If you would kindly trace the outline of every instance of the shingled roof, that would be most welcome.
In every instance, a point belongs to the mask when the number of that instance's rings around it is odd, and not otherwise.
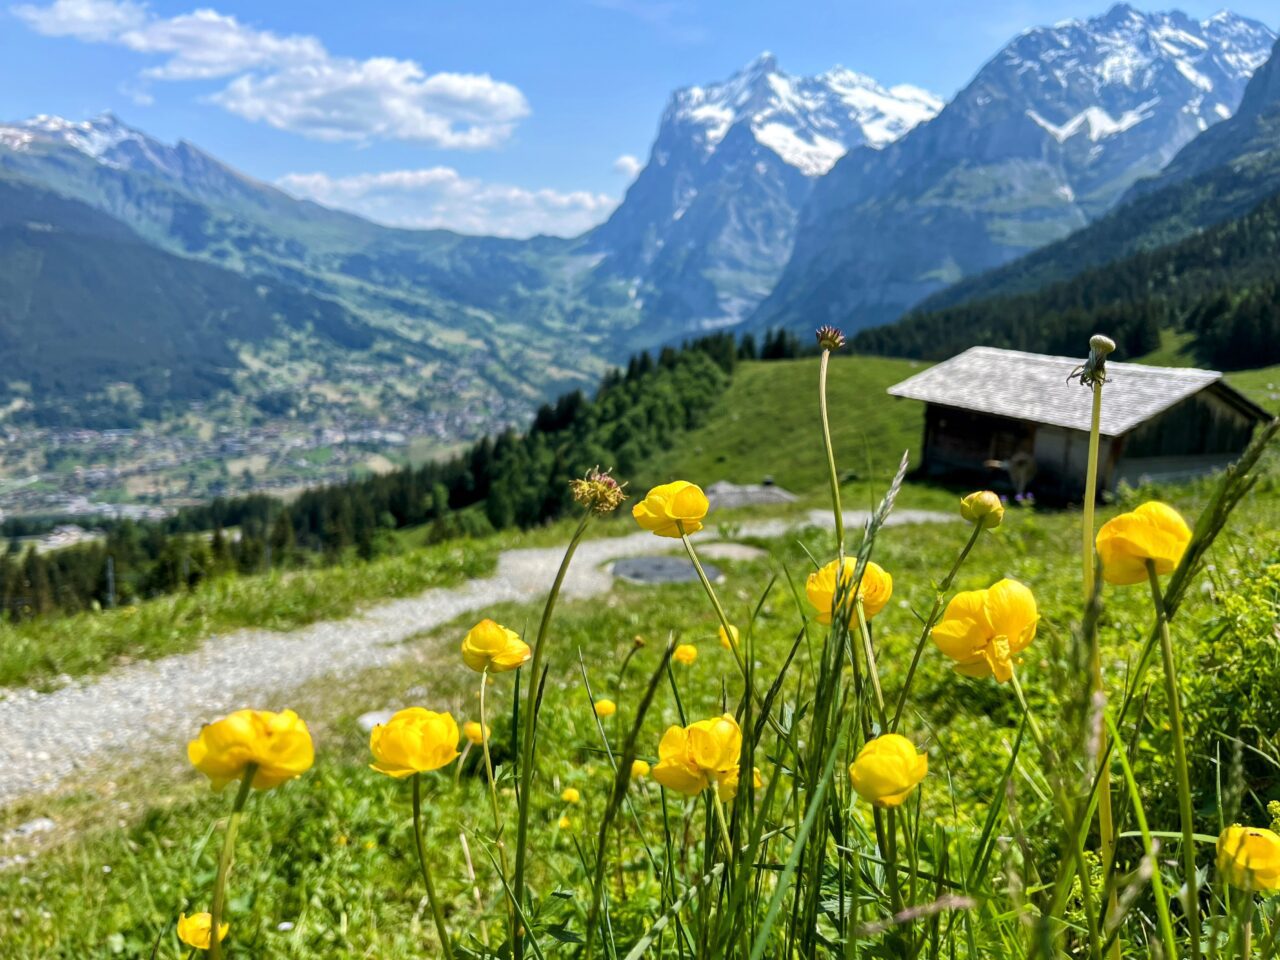
[[[1086,431],[1090,428],[1091,392],[1067,377],[1081,364],[1079,359],[984,347],[974,347],[889,388],[890,395],[1017,419]],[[1118,437],[1195,393],[1210,387],[1257,419],[1270,419],[1268,412],[1224,382],[1221,372],[1188,368],[1168,368],[1110,361],[1100,426],[1102,435]]]

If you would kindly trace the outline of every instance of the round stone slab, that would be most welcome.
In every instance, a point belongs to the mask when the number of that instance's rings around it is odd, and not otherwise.
[[[656,584],[698,582],[697,572],[688,558],[681,556],[642,556],[619,559],[614,563],[611,571],[614,576],[629,582],[641,584]],[[719,581],[723,576],[721,571],[713,565],[704,563],[703,567],[708,578],[713,581]]]

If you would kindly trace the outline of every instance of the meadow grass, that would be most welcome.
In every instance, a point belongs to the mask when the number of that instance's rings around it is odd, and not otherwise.
[[[59,683],[61,678],[96,674],[135,659],[152,659],[192,649],[210,635],[244,628],[288,630],[322,620],[348,616],[374,600],[414,595],[430,587],[449,586],[490,571],[498,553],[491,542],[462,540],[364,562],[250,576],[230,575],[207,580],[191,590],[116,609],[63,617],[47,616],[16,624],[0,624],[0,687],[33,685],[43,687]]]
[[[276,958],[366,956],[393,959],[430,955],[439,950],[416,875],[405,786],[368,770],[368,743],[354,719],[368,709],[425,703],[466,720],[477,717],[476,675],[460,668],[456,650],[468,619],[416,640],[401,667],[308,685],[283,699],[311,722],[319,750],[315,770],[283,788],[251,798],[229,902],[237,956]],[[540,781],[531,816],[536,844],[529,881],[537,895],[539,944],[548,954],[574,956],[591,899],[584,867],[613,779],[580,674],[580,653],[595,695],[615,698],[621,709],[603,725],[616,751],[668,636],[697,645],[698,660],[671,670],[679,701],[667,690],[640,729],[641,756],[656,762],[655,747],[665,725],[721,712],[736,670],[716,638],[716,619],[696,583],[649,588],[619,584],[605,599],[563,603],[555,623],[540,730]],[[181,955],[168,925],[180,910],[202,909],[215,869],[217,824],[228,804],[177,756],[138,757],[139,766],[85,781],[56,799],[24,802],[5,812],[2,827],[42,813],[64,825],[25,868],[0,871],[0,902],[16,905],[0,916],[0,957],[148,956],[159,935],[164,957]],[[921,791],[921,819],[971,837],[981,831],[993,795],[1006,788],[1019,813],[999,829],[1010,845],[997,858],[1002,870],[1020,866],[1018,843],[1049,857],[1052,820],[1039,798],[1052,790],[1033,745],[1025,745],[1011,783],[1003,775],[1023,717],[1009,687],[959,678],[935,651],[925,652],[905,724],[931,752],[933,772]],[[1033,585],[1046,623],[1022,670],[1030,707],[1047,724],[1069,697],[1061,682],[1072,664],[1063,639],[1078,616],[1078,557],[1060,546],[1073,540],[1077,515],[1016,510],[998,532],[981,538],[955,586],[967,590],[1008,575]],[[459,946],[478,951],[503,939],[502,888],[495,877],[484,781],[473,749],[456,784],[453,769],[428,777],[428,850]],[[693,879],[703,870],[702,802],[663,792],[650,778],[630,786],[608,875],[610,940],[623,952],[663,910],[666,897],[650,873],[649,852],[663,858],[664,836],[672,832],[678,877]],[[717,561],[727,574],[719,588],[731,619],[744,624],[773,580],[753,628],[761,677],[776,675],[792,643],[800,606],[786,583],[831,549],[831,533],[809,528],[782,540],[761,542],[770,555],[755,561]],[[896,576],[893,603],[875,622],[885,691],[897,693],[937,571],[948,565],[969,531],[959,524],[900,527],[882,534],[875,557]],[[1223,585],[1280,552],[1280,497],[1268,489],[1249,500],[1213,556]],[[1101,632],[1116,683],[1125,655],[1140,645],[1148,617],[1140,590],[1109,594]],[[503,803],[514,804],[511,775],[513,674],[491,686],[493,749]],[[1216,597],[1198,590],[1190,596],[1177,633],[1185,640],[1217,615]],[[530,636],[540,613],[538,605],[501,604],[488,614]],[[787,695],[799,699],[812,682],[814,633],[790,669]],[[1145,748],[1133,755],[1140,774],[1165,786],[1155,725]],[[1187,488],[1169,497],[1190,514],[1204,501],[1203,488]],[[790,781],[772,748],[756,757],[768,777]],[[959,938],[957,956],[1003,956],[1001,943],[983,941],[976,954]],[[1156,788],[1151,819],[1174,814]],[[566,785],[581,790],[579,806],[558,799]],[[842,782],[839,802],[854,809],[857,800]],[[1215,802],[1211,782],[1198,792],[1203,805]],[[852,744],[841,752],[840,767],[853,757]]]

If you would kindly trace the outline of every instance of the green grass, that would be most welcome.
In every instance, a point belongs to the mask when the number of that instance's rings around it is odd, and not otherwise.
[[[655,459],[650,472],[656,481],[679,477],[705,484],[722,478],[737,483],[760,483],[767,475],[792,492],[803,495],[820,492],[828,482],[818,423],[817,358],[787,361],[753,362],[740,364],[728,388],[703,425],[673,443],[670,450]],[[835,356],[829,374],[829,399],[833,442],[844,480],[888,482],[906,448],[918,455],[923,429],[923,404],[886,396],[885,389],[925,368],[922,362],[877,357]]]
[[[1160,346],[1155,350],[1139,358],[1133,358],[1135,362],[1156,366],[1175,367],[1189,367],[1198,365],[1191,351],[1195,340],[1194,335],[1188,332],[1169,329],[1163,329],[1160,333]],[[1126,361],[1131,358],[1119,358]]]
[[[288,630],[321,620],[347,616],[372,600],[413,595],[430,587],[447,586],[491,571],[497,552],[489,541],[459,541],[362,563],[254,576],[226,576],[202,583],[190,592],[171,595],[123,608],[64,617],[41,618],[16,625],[0,624],[0,686],[48,685],[64,675],[75,676],[98,673],[130,660],[155,658],[192,649],[207,635],[245,628]]]
[[[459,720],[476,718],[477,675],[461,666],[455,644],[470,621],[460,621],[414,643],[401,667],[311,685],[261,707],[295,706],[313,727],[319,751],[315,770],[282,789],[252,796],[232,884],[230,918],[239,956],[271,959],[363,956],[395,960],[438,955],[412,855],[407,786],[368,770],[367,740],[354,721],[365,710],[414,704],[453,711]],[[38,814],[52,816],[63,828],[23,870],[0,871],[0,902],[16,905],[0,914],[0,957],[149,957],[152,943],[178,911],[205,908],[219,835],[209,827],[227,812],[230,795],[215,795],[184,762],[176,742],[170,753],[101,779],[81,780],[58,798],[20,804],[0,814],[0,830]],[[559,921],[580,935],[587,891],[574,843],[589,844],[605,803],[609,773],[578,671],[580,650],[596,694],[615,697],[621,710],[605,727],[616,748],[667,635],[698,646],[697,663],[674,669],[681,702],[691,719],[721,711],[721,684],[737,679],[731,659],[714,639],[714,618],[697,585],[644,588],[619,584],[606,599],[564,603],[554,625],[540,746],[541,778],[533,809],[534,887],[549,903],[539,925]],[[935,651],[926,651],[907,728],[934,753],[925,809],[957,831],[977,831],[1021,715],[1008,687],[958,678]],[[1016,510],[996,534],[983,537],[956,587],[981,587],[1006,574],[1033,585],[1046,621],[1022,668],[1032,707],[1047,720],[1057,707],[1066,630],[1078,613],[1078,558],[1062,544],[1073,542],[1077,516]],[[428,776],[428,848],[454,931],[477,931],[482,920],[499,937],[501,892],[484,849],[491,835],[486,799],[472,753],[459,786],[450,772]],[[877,557],[895,576],[895,600],[875,621],[886,691],[896,694],[932,580],[950,561],[968,531],[957,525],[893,528],[878,546]],[[808,553],[824,558],[833,550],[830,535],[810,529],[795,540],[770,541],[768,559],[720,563],[727,575],[720,589],[733,619],[744,624],[771,578],[780,576],[754,628],[762,676],[776,673],[799,619],[785,578],[805,573]],[[636,818],[621,821],[623,856],[612,886],[613,924],[623,944],[660,912],[641,840],[662,847],[662,796],[651,781],[632,788]],[[1280,547],[1280,497],[1269,490],[1249,501],[1214,558],[1223,571]],[[1142,590],[1111,590],[1102,630],[1112,664],[1139,639],[1147,616]],[[697,875],[700,805],[667,794],[667,816],[687,857],[681,875]],[[512,750],[509,715],[515,677],[506,673],[490,689],[495,758],[505,766]],[[679,719],[675,698],[664,688],[641,736],[642,754],[652,759],[663,727]],[[1216,611],[1211,594],[1195,592],[1176,631],[1183,649]],[[528,635],[537,620],[539,604],[497,604],[487,613]],[[458,837],[468,835],[484,908],[476,908]],[[796,697],[808,682],[809,652],[803,647],[786,686]],[[1027,767],[1020,802],[1031,806],[1040,775]],[[582,806],[567,809],[558,796],[565,785],[581,790]],[[1190,488],[1173,501],[1192,515],[1202,496]],[[1147,776],[1162,774],[1158,752],[1139,756]],[[553,957],[573,954],[544,933],[543,945]],[[624,675],[618,668],[638,637],[645,639]],[[502,800],[510,818],[515,808],[509,780],[502,782]],[[159,955],[179,956],[170,932]],[[567,811],[574,827],[560,831],[555,821]],[[1044,830],[1034,819],[1022,828]]]
[[[1227,374],[1227,381],[1274,414],[1280,415],[1280,365],[1247,371],[1240,371]]]

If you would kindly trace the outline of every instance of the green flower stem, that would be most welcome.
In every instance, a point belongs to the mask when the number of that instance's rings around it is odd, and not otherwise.
[[[435,891],[428,866],[421,820],[421,773],[414,772],[412,779],[412,801],[414,836],[421,871],[428,901],[442,946],[442,952],[445,960],[453,960],[453,951],[443,912]]]
[[[827,380],[830,356],[830,351],[824,349],[821,355],[819,375],[819,389],[820,411],[824,445],[827,461],[829,482],[831,491],[837,540],[838,557],[843,560],[845,553],[844,546],[845,538],[839,482],[829,424],[827,393]]]
[[[725,848],[726,861],[731,867],[733,862],[733,847],[722,801],[719,796],[717,786],[713,785],[711,790],[713,805]]]
[[[506,847],[491,757],[485,703],[489,676],[487,666],[481,677],[479,699],[479,706],[482,741],[482,749],[493,816],[495,835],[495,842],[498,848],[501,873],[504,885],[510,876]],[[509,923],[514,927],[514,911],[509,907]]]
[[[1146,561],[1153,602],[1156,611],[1164,669],[1166,692],[1170,714],[1181,823],[1186,897],[1184,906],[1187,918],[1191,960],[1198,960],[1201,954],[1199,909],[1195,843],[1194,816],[1175,658],[1159,580],[1153,560]]]
[[[888,728],[889,732],[897,732],[905,707],[912,682],[924,649],[928,642],[933,628],[942,612],[944,601],[960,568],[975,545],[984,528],[983,524],[976,523],[968,540],[958,555],[946,577],[939,583],[932,608],[923,628],[915,649],[898,698],[894,714]]]
[[[887,729],[887,717],[884,698],[878,674],[877,664],[863,601],[860,595],[855,598],[855,607],[864,654],[875,700],[879,724],[882,733]]]
[[[514,881],[510,888],[511,895],[518,900],[524,896],[529,814],[533,789],[535,755],[536,713],[540,683],[540,670],[545,651],[545,641],[555,607],[572,558],[592,518],[591,511],[585,511],[566,549],[546,602],[533,648],[524,711],[524,730],[520,745],[518,824]],[[514,960],[523,960],[525,930],[516,921],[511,938]]]
[[[1100,435],[1100,421],[1103,381],[1099,379],[1092,383],[1091,425],[1088,448],[1088,460],[1082,522],[1082,582],[1086,607],[1093,601],[1095,586],[1094,534]],[[1105,762],[1101,770],[1098,800],[1098,812],[1101,862],[1104,877],[1109,874],[1114,857],[1115,842],[1109,767]],[[1096,695],[1104,690],[1100,653],[1095,634],[1091,659],[1093,691]],[[1112,960],[1121,960],[1121,947],[1118,940],[1110,947],[1109,956]],[[1108,899],[1109,912],[1115,913],[1118,903],[1116,891],[1113,886]]]
[[[898,874],[896,828],[896,817],[894,808],[887,808],[887,818],[878,805],[873,810],[873,820],[879,846],[884,856],[886,880],[889,888],[891,908],[895,916],[903,912],[904,906]]]
[[[221,924],[225,905],[227,880],[234,857],[234,848],[244,808],[258,768],[257,763],[248,763],[244,769],[231,812],[219,857],[211,908],[211,924],[209,953],[211,960],[222,960],[222,944],[217,934]]]

